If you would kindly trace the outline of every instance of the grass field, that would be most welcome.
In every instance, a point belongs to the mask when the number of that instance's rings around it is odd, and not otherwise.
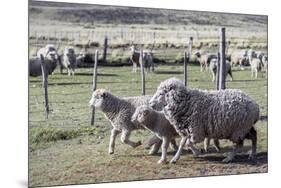
[[[263,121],[259,121],[256,126],[258,133],[258,156],[256,161],[252,162],[247,159],[246,151],[250,149],[250,143],[246,141],[244,152],[239,155],[234,163],[226,164],[220,163],[225,153],[230,151],[231,143],[225,140],[221,141],[223,151],[219,153],[212,151],[195,159],[187,150],[176,165],[158,165],[157,162],[160,157],[160,153],[155,156],[150,156],[143,146],[133,149],[121,143],[120,139],[117,139],[115,155],[108,155],[107,151],[111,126],[101,113],[97,110],[95,126],[90,126],[91,110],[88,106],[88,102],[91,96],[92,82],[92,68],[77,69],[77,74],[73,77],[69,77],[65,74],[61,75],[57,72],[49,77],[49,99],[52,112],[46,121],[44,111],[44,103],[40,77],[30,78],[29,83],[29,186],[44,186],[83,183],[91,183],[153,179],[217,175],[240,174],[246,173],[267,172],[267,79],[263,78],[254,79],[250,78],[250,70],[242,70],[235,68],[233,72],[234,81],[225,83],[227,88],[239,88],[251,96],[260,106]],[[97,87],[107,89],[117,96],[135,96],[140,95],[140,74],[132,73],[130,67],[99,67]],[[149,95],[154,93],[158,84],[163,80],[173,76],[183,79],[183,67],[180,63],[170,65],[159,65],[154,73],[146,73],[146,88]],[[199,66],[188,65],[188,86],[195,88],[208,89],[214,89],[214,85],[211,81],[211,74],[207,72],[201,73]],[[132,140],[140,140],[144,143],[151,134],[146,131],[137,131],[132,134]],[[169,151],[168,159],[172,158],[173,152]],[[202,147],[202,143],[197,146]]]
[[[108,155],[108,145],[111,126],[100,111],[96,111],[95,126],[90,126],[91,110],[88,103],[92,94],[92,68],[79,68],[74,77],[59,74],[57,69],[48,79],[49,100],[51,112],[48,119],[45,118],[44,99],[41,77],[29,77],[29,186],[43,186],[139,180],[237,174],[267,172],[267,108],[267,79],[263,77],[256,79],[250,78],[250,69],[242,70],[237,68],[233,69],[234,82],[226,81],[226,88],[239,88],[252,97],[260,106],[262,120],[258,121],[256,127],[258,134],[258,155],[256,161],[249,161],[246,154],[250,147],[250,142],[246,140],[244,150],[238,157],[234,163],[226,164],[220,163],[225,154],[231,150],[232,143],[225,140],[221,141],[222,151],[217,154],[212,147],[210,152],[195,158],[186,150],[176,165],[169,164],[161,165],[156,164],[161,154],[150,156],[143,146],[133,149],[126,145],[122,144],[119,138],[116,143],[116,149],[114,155]],[[130,54],[130,45],[134,44],[140,48],[148,49],[153,47],[154,60],[158,65],[156,72],[146,74],[146,95],[153,95],[160,82],[171,77],[183,78],[183,65],[179,63],[187,46],[189,37],[193,37],[193,51],[217,53],[219,49],[219,28],[225,26],[228,54],[249,48],[267,53],[267,17],[260,15],[250,15],[187,11],[135,8],[46,2],[30,1],[29,8],[29,57],[36,55],[38,49],[50,43],[54,44],[61,55],[66,46],[73,46],[77,54],[84,50],[91,54],[97,49],[102,53],[105,35],[108,39],[107,64],[128,63],[128,58]],[[120,67],[100,66],[98,70],[98,79],[97,88],[105,88],[115,95],[122,97],[129,96],[137,96],[141,94],[141,77],[139,73],[132,73],[132,67],[124,66]],[[215,85],[211,80],[211,72],[200,72],[199,66],[188,64],[188,87],[204,89],[214,89]],[[141,140],[144,144],[152,134],[147,131],[135,131],[132,135],[132,140]],[[170,160],[174,154],[170,149],[168,159]],[[198,147],[203,147],[201,142]]]

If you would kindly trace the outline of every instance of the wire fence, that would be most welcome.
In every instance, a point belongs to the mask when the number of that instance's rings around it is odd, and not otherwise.
[[[49,106],[50,110],[48,118],[46,117],[44,94],[40,77],[34,78],[30,78],[29,83],[29,127],[46,126],[64,128],[74,128],[90,126],[92,117],[92,110],[88,104],[92,94],[93,89],[93,76],[94,68],[84,68],[76,70],[76,75],[72,77],[65,75],[60,75],[57,71],[55,74],[48,77],[48,88]],[[131,67],[114,67],[98,66],[97,70],[96,87],[106,89],[118,96],[137,96],[141,95],[143,91],[142,87],[142,76],[139,71],[133,74]],[[157,65],[155,73],[149,72],[145,74],[145,87],[146,95],[152,95],[160,82],[170,77],[177,77],[183,80],[187,77],[186,81],[188,85],[198,87],[204,89],[216,89],[216,84],[211,82],[210,76],[204,73],[200,73],[199,69],[192,67],[188,64],[186,72],[183,64],[175,65]],[[267,81],[265,84],[262,80],[258,80],[256,85],[250,85],[232,84],[232,88],[243,88],[247,89],[252,97],[260,102],[265,111],[267,111],[267,103],[264,102],[264,97],[267,97],[267,93],[262,93],[256,92],[260,89],[267,90]],[[155,51],[155,57],[161,57],[167,60],[167,53],[170,53],[170,58],[175,60],[179,57],[183,59],[185,50],[187,52],[187,45],[184,49],[174,50],[168,49]],[[100,111],[95,111],[95,126],[108,126],[109,122],[104,117]],[[42,43],[31,43],[29,44],[38,47],[48,44],[50,41],[42,38]],[[55,39],[59,35],[60,42],[64,45],[70,45],[69,41],[63,41],[63,34],[54,34]],[[213,51],[219,52],[219,34],[216,39],[212,39],[217,45]],[[103,46],[97,47],[89,47],[89,50],[103,52]],[[80,32],[77,36],[84,37],[85,33]],[[112,51],[108,49],[107,56],[112,55]],[[109,36],[109,45],[113,36]],[[158,33],[153,39],[157,40]],[[124,38],[130,34],[123,34]],[[185,40],[187,41],[187,34],[185,34]],[[98,35],[95,31],[92,35]],[[199,38],[193,38],[194,42]],[[90,38],[95,38],[95,36],[90,36]]]

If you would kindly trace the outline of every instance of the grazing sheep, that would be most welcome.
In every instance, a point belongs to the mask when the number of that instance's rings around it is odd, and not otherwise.
[[[143,60],[145,71],[147,72],[151,71],[154,72],[154,66],[153,57],[153,53],[151,51],[145,50],[143,52]],[[139,61],[140,55],[140,51],[138,51],[134,45],[130,47],[131,51],[131,55],[129,59],[133,64],[133,72],[137,72],[137,69],[140,65]]]
[[[254,74],[256,79],[258,76],[258,72],[261,72],[262,68],[262,61],[252,49],[251,48],[248,52],[248,58],[251,68],[251,77],[254,77]]]
[[[178,135],[174,128],[165,117],[163,113],[164,112],[158,112],[150,108],[146,105],[142,105],[142,106],[137,107],[133,115],[131,120],[133,123],[137,123],[142,125],[145,128],[151,131],[155,134],[161,139],[162,139],[162,154],[161,159],[157,162],[160,163],[166,163],[167,157],[167,151],[170,141],[173,145],[175,150],[177,149],[175,138]],[[153,147],[150,153],[154,153],[155,148]],[[154,146],[157,147],[156,143]]]
[[[150,71],[154,72],[154,66],[153,57],[153,53],[151,52],[145,51],[143,55],[144,62],[145,64],[144,63],[144,67],[146,71],[146,72],[150,72]]]
[[[60,73],[62,74],[63,72],[63,68],[66,68],[68,73],[68,76],[76,74],[75,73],[75,69],[77,65],[76,62],[76,58],[75,51],[73,47],[68,47],[66,48],[65,49],[61,60],[60,69]]]
[[[210,62],[213,58],[217,58],[217,55],[215,54],[209,54],[207,53],[200,56],[200,70],[201,72],[206,71],[208,66]]]
[[[244,68],[244,66],[248,66],[249,65],[247,57],[247,51],[240,51],[236,53],[232,53],[231,56],[231,61],[230,61],[232,66],[239,66],[241,69],[242,71]]]
[[[265,74],[266,78],[267,78],[268,70],[268,57],[265,55],[263,55],[262,60],[263,68],[264,66]]]
[[[212,59],[210,62],[210,63],[209,67],[212,74],[212,80],[214,83],[216,76],[218,63],[217,59]],[[233,79],[231,65],[229,61],[227,60],[226,59],[225,70],[225,79],[229,73],[230,76],[231,78],[231,82]]]
[[[244,139],[251,139],[252,143],[252,149],[249,158],[254,158],[256,154],[257,133],[253,126],[259,120],[259,108],[258,104],[240,90],[234,89],[230,89],[215,91],[205,91],[194,89],[188,89],[184,86],[183,82],[175,78],[171,78],[161,82],[156,92],[150,101],[150,106],[155,106],[164,105],[164,115],[175,128],[178,133],[182,138],[179,147],[178,151],[171,161],[173,163],[179,159],[182,148],[186,141],[189,144],[195,144],[202,141],[206,138],[221,139],[228,139],[235,143],[233,151],[222,161],[224,162],[231,162],[234,158],[237,152],[242,148]]]
[[[41,64],[41,59],[37,57],[34,57],[29,59],[29,75],[35,77],[40,76],[42,75]],[[57,65],[57,61],[52,59],[44,59],[44,60],[46,71],[48,75],[52,74],[55,69]]]
[[[93,92],[92,97],[90,101],[90,106],[95,107],[101,110],[104,114],[106,118],[110,121],[113,128],[111,132],[109,147],[109,154],[114,154],[115,142],[116,136],[121,132],[121,141],[126,144],[134,148],[142,144],[140,141],[136,142],[130,140],[129,138],[132,131],[138,129],[144,129],[140,124],[131,122],[131,118],[136,108],[141,105],[148,105],[149,100],[151,96],[130,97],[124,98],[119,98],[113,95],[107,91],[103,89],[99,89]]]
[[[51,58],[55,58],[55,56],[58,56],[57,50],[53,44],[47,44],[45,47],[41,48],[37,51],[37,57],[40,58],[41,53],[45,59],[46,57],[47,59]]]

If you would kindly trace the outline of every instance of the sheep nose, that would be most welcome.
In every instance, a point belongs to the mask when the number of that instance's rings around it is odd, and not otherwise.
[[[156,105],[155,102],[149,102],[149,106],[154,109]]]
[[[136,122],[136,118],[134,117],[132,117],[131,120],[131,122],[134,122],[132,123]]]

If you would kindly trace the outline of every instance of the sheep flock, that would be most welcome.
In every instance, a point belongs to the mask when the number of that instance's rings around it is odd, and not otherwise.
[[[257,134],[255,126],[260,117],[260,112],[259,105],[249,96],[240,90],[236,89],[214,90],[209,91],[185,87],[182,81],[176,78],[170,78],[161,82],[153,96],[145,96],[122,98],[115,96],[106,90],[102,89],[98,89],[93,92],[89,105],[102,111],[112,125],[112,129],[109,144],[109,155],[114,153],[116,135],[121,134],[121,142],[134,148],[143,144],[139,141],[133,141],[129,138],[132,131],[138,129],[142,130],[147,129],[154,135],[150,138],[149,142],[152,147],[149,154],[156,154],[161,146],[162,155],[158,163],[167,163],[167,149],[169,145],[177,152],[169,163],[177,163],[184,148],[191,150],[195,157],[202,155],[202,150],[196,146],[197,143],[204,142],[205,152],[208,152],[210,140],[213,139],[216,149],[220,151],[219,140],[226,139],[233,142],[233,149],[222,162],[228,163],[234,161],[237,153],[241,151],[245,139],[249,139],[252,144],[249,159],[254,160],[257,153]],[[180,142],[176,144],[176,138],[180,138]]]

